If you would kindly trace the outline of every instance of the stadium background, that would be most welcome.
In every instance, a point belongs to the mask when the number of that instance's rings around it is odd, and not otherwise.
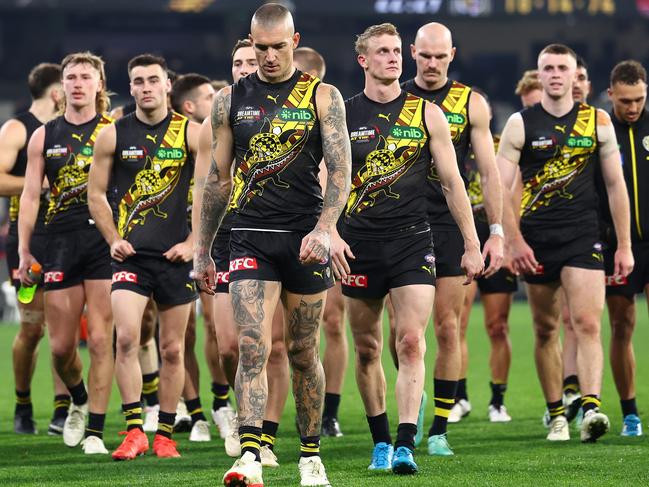
[[[536,53],[549,42],[566,42],[587,60],[594,90],[593,103],[606,107],[605,90],[610,69],[621,59],[634,58],[649,66],[649,0],[293,0],[286,3],[293,9],[302,44],[321,51],[327,62],[327,81],[338,86],[346,98],[363,89],[363,77],[353,51],[354,37],[370,24],[389,21],[398,26],[404,41],[404,80],[414,75],[414,64],[406,50],[420,24],[436,19],[451,27],[458,52],[449,76],[485,89],[495,106],[494,132],[520,104],[512,91],[522,71],[535,67]],[[25,81],[30,68],[42,61],[59,62],[67,52],[89,49],[106,59],[109,90],[114,91],[113,106],[128,102],[127,59],[146,50],[164,55],[173,69],[181,73],[195,71],[216,79],[230,79],[230,50],[236,39],[247,36],[250,16],[261,1],[244,0],[0,0],[0,123],[30,103]],[[422,473],[416,485],[430,485],[439,479],[461,485],[550,485],[575,484],[619,485],[623,482],[649,486],[646,437],[632,443],[618,436],[621,419],[608,361],[605,366],[603,398],[613,426],[612,433],[596,446],[580,446],[575,428],[572,441],[564,445],[548,445],[539,419],[545,407],[534,368],[529,310],[523,302],[515,304],[511,320],[514,353],[507,403],[515,421],[509,425],[491,425],[484,419],[488,397],[487,343],[480,307],[473,312],[469,335],[471,358],[469,381],[475,412],[468,420],[451,428],[451,441],[459,455],[445,462],[430,458],[420,451]],[[10,347],[16,328],[0,325],[0,354],[5,372],[0,379],[0,439],[0,485],[153,485],[168,484],[214,485],[231,462],[222,452],[222,442],[191,446],[183,436],[177,439],[185,457],[181,463],[165,463],[149,458],[115,466],[107,460],[89,462],[79,451],[64,449],[59,440],[42,434],[32,438],[17,437],[11,431],[13,381],[10,371]],[[368,477],[366,470],[370,442],[350,362],[341,409],[344,441],[324,439],[323,446],[332,483],[351,486],[414,485],[407,479]],[[281,426],[278,453],[283,467],[265,477],[269,485],[294,485],[296,446],[292,423],[294,412],[290,399]],[[51,409],[51,382],[48,367],[49,350],[44,339],[33,385],[36,419],[43,431]],[[641,352],[649,337],[645,302],[638,305],[638,328],[635,336],[638,364],[638,402],[642,416],[649,398],[649,357]],[[116,434],[122,427],[117,390],[113,390],[107,425],[107,447],[114,448],[119,440]],[[388,407],[395,428],[394,371],[386,352],[384,360],[389,385]],[[429,328],[427,366],[430,372],[435,352],[434,338]],[[202,396],[209,397],[209,378],[204,368],[201,379]],[[604,345],[610,338],[606,318],[602,325]],[[202,362],[202,329],[199,325],[198,354]],[[425,387],[432,394],[430,373]]]

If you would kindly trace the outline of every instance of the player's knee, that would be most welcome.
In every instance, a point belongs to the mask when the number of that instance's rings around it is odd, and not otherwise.
[[[55,364],[67,364],[70,360],[74,352],[75,348],[75,344],[68,340],[50,340],[50,348],[53,360]]]
[[[167,364],[176,366],[181,365],[184,361],[184,354],[183,352],[184,346],[182,342],[174,342],[170,341],[170,342],[162,344],[161,345],[160,353],[162,361]]]
[[[450,318],[441,320],[437,323],[435,329],[438,345],[441,348],[455,348],[459,342],[460,336],[459,328],[455,319]]]
[[[493,319],[486,322],[486,327],[487,333],[491,341],[505,341],[507,338],[509,333],[509,329],[507,321],[506,316],[498,316]]]
[[[103,330],[89,330],[88,341],[88,349],[90,354],[96,357],[101,356],[112,355],[112,329],[110,332]]]
[[[630,342],[632,337],[635,325],[633,321],[623,317],[621,318],[615,318],[611,319],[611,336],[613,340],[620,342]]]
[[[558,340],[559,336],[559,331],[558,327],[552,325],[547,323],[542,323],[537,322],[534,329],[536,340],[538,345],[544,345],[553,341]]]
[[[304,347],[297,347],[289,345],[287,348],[289,361],[293,370],[301,371],[310,370],[318,361],[318,355],[316,347],[302,348]]]
[[[600,331],[600,320],[595,316],[589,313],[587,314],[578,314],[572,317],[574,330],[577,335],[583,337],[599,337]]]
[[[405,333],[403,336],[399,337],[396,343],[399,360],[400,363],[411,362],[415,362],[422,359],[425,353],[425,342],[420,334],[416,333]]]
[[[286,358],[287,352],[287,348],[285,342],[282,340],[274,340],[271,346],[271,350],[269,358],[270,361],[282,361],[285,356]]]
[[[381,356],[381,346],[379,340],[369,338],[364,340],[357,342],[355,346],[357,359],[360,366],[367,366],[380,360]]]
[[[44,334],[44,330],[43,326],[37,325],[26,325],[22,324],[17,336],[18,340],[25,346],[33,350],[37,346]]]

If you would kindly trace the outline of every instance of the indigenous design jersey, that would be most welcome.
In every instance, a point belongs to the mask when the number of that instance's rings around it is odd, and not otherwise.
[[[129,241],[138,253],[145,255],[159,256],[176,244],[185,240],[190,232],[187,217],[187,197],[193,172],[193,160],[186,142],[188,118],[171,111],[164,120],[152,126],[139,121],[134,113],[116,121],[117,133],[113,181],[116,188],[117,210],[117,228],[121,237]]]
[[[85,227],[89,224],[90,218],[87,202],[87,191],[88,175],[93,158],[93,148],[97,135],[102,128],[113,123],[113,119],[106,115],[100,114],[88,122],[78,125],[71,124],[62,116],[56,118],[45,125],[44,155],[45,165],[45,172],[50,185],[50,199],[45,221],[48,230],[54,231]]]
[[[614,126],[622,160],[622,167],[630,202],[631,218],[631,235],[633,243],[649,241],[649,193],[646,189],[649,184],[649,111],[645,109],[638,120],[631,124],[618,120],[612,111],[610,116]],[[609,207],[607,193],[601,172],[598,166],[596,181],[598,195],[600,202],[600,216],[605,237],[608,242],[615,242],[615,238],[612,218]]]
[[[578,237],[598,237],[597,199],[594,180],[594,162],[598,152],[598,145],[596,129],[597,115],[595,107],[576,103],[571,111],[561,117],[553,117],[539,104],[521,111],[525,133],[525,140],[519,163],[524,185],[521,206],[521,229],[525,238],[534,242],[554,244],[573,240]]]
[[[11,176],[24,177],[26,173],[27,157],[27,146],[32,135],[42,124],[31,112],[27,111],[17,115],[13,118],[23,124],[26,130],[26,144],[18,153],[14,164],[12,168],[9,172]],[[13,234],[17,234],[17,223],[19,211],[20,195],[14,195],[9,198],[9,232]],[[42,233],[44,230],[44,219],[49,204],[48,191],[42,191],[41,196],[39,210],[34,231],[34,233]]]
[[[445,114],[449,127],[459,169],[466,186],[468,182],[468,176],[464,167],[464,163],[468,156],[470,141],[469,101],[471,93],[471,88],[453,80],[448,80],[445,86],[436,90],[426,90],[420,87],[412,79],[401,84],[403,89],[439,106]],[[444,196],[439,178],[433,164],[430,169],[428,176],[430,183],[429,221],[433,229],[447,229],[457,227],[451,214]]]
[[[465,162],[465,169],[468,179],[468,185],[467,190],[472,209],[475,222],[488,222],[487,215],[485,209],[480,176],[475,159],[475,154],[470,150],[468,156]],[[500,136],[493,134],[494,151],[497,153],[500,140]]]
[[[322,193],[318,178],[319,164],[322,158],[322,144],[314,97],[320,80],[297,70],[291,78],[281,83],[268,83],[261,81],[255,73],[243,78],[233,86],[230,115],[230,123],[233,131],[236,155],[233,191],[228,209],[234,213],[233,226],[301,231],[310,230],[315,226],[322,208]]]
[[[425,199],[426,195],[426,176],[431,160],[428,144],[429,138],[424,118],[425,100],[402,90],[398,98],[386,104],[374,102],[361,93],[346,101],[347,124],[352,148],[352,185],[345,211],[344,233],[359,238],[382,238],[428,227]]]

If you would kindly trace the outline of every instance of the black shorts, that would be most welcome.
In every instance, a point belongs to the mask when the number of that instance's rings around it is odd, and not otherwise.
[[[97,228],[93,226],[62,232],[51,232],[47,234],[47,254],[43,264],[45,291],[68,288],[79,284],[86,280],[109,280],[112,274],[110,264],[111,260],[109,247]]]
[[[649,242],[640,242],[632,244],[632,252],[634,257],[635,263],[633,271],[625,278],[616,278],[613,276],[614,268],[614,257],[616,249],[614,245],[608,248],[604,252],[604,259],[606,275],[606,295],[610,296],[614,295],[627,297],[632,300],[635,294],[644,293],[645,286],[649,285]]]
[[[112,261],[112,291],[120,289],[128,290],[147,297],[152,297],[157,304],[171,306],[185,304],[194,301],[197,297],[195,282],[189,277],[193,266],[192,262],[184,263],[173,263],[162,257],[155,257],[138,254],[130,257],[123,262]]]
[[[6,247],[7,268],[12,284],[17,292],[20,287],[21,283],[18,271],[19,267],[18,240],[17,231],[10,230],[7,236]],[[30,252],[38,262],[42,264],[46,256],[47,242],[46,234],[41,233],[33,234],[30,243]],[[38,289],[43,285],[41,280],[38,284]]]
[[[214,260],[216,269],[216,293],[229,293],[229,274],[230,252],[230,232],[225,233],[217,233],[216,237],[213,244],[211,252],[212,258]]]
[[[299,253],[302,240],[307,233],[258,231],[250,230],[232,230],[230,237],[230,257],[229,274],[230,282],[248,279],[281,282],[283,289],[295,294],[314,294],[322,292],[333,286],[333,274],[329,262],[309,265],[302,265],[299,261]]]
[[[516,276],[502,267],[498,272],[489,278],[482,277],[477,280],[478,288],[482,294],[513,293],[517,292],[518,288],[518,284]],[[482,250],[486,242],[490,236],[489,225],[485,222],[480,222],[476,221],[476,227]]]
[[[535,245],[528,241],[534,252],[536,259],[540,266],[536,274],[526,274],[523,279],[530,284],[546,284],[559,281],[561,272],[564,267],[571,267],[596,270],[604,270],[604,258],[602,252],[602,244],[594,238],[581,238],[566,243],[547,246]]]
[[[390,240],[365,240],[348,237],[346,240],[356,258],[348,260],[351,271],[347,278],[342,280],[342,294],[348,297],[363,299],[379,299],[385,296],[391,289],[408,285],[422,284],[435,286],[435,276],[436,260],[433,250],[433,244],[430,230]]]
[[[461,265],[461,260],[464,253],[464,241],[460,231],[457,227],[454,229],[433,229],[434,250],[437,278],[460,276],[464,275]]]

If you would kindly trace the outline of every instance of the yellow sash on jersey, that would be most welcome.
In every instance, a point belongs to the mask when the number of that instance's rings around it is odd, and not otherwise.
[[[186,134],[187,118],[173,111],[171,121],[160,145],[152,157],[147,156],[144,168],[138,172],[132,185],[119,202],[118,231],[122,238],[127,238],[135,225],[145,225],[146,217],[151,211],[156,217],[167,218],[167,214],[161,211],[159,207],[173,191],[179,180],[183,167],[187,160]]]
[[[51,182],[50,200],[47,213],[44,222],[49,223],[55,215],[65,211],[68,207],[74,204],[87,202],[87,189],[89,168],[93,159],[93,150],[97,135],[102,128],[113,123],[113,119],[103,113],[87,141],[81,145],[79,153],[71,154],[65,166],[61,167],[58,172],[55,181]]]
[[[374,205],[379,194],[383,192],[385,196],[397,199],[401,196],[393,191],[391,187],[412,165],[419,158],[422,148],[428,139],[424,123],[424,100],[408,93],[400,113],[395,123],[391,128],[387,136],[380,135],[376,149],[366,156],[365,163],[354,177],[352,181],[352,187],[346,207],[346,215],[358,213],[365,209]]]
[[[466,128],[469,120],[468,115],[468,103],[471,90],[470,88],[456,81],[452,81],[452,84],[447,95],[440,105],[445,114],[448,122],[451,134],[451,138],[454,144],[458,142],[462,134]]]
[[[521,216],[527,215],[544,206],[549,206],[554,196],[570,199],[574,196],[567,191],[567,187],[585,168],[597,147],[596,132],[597,113],[595,108],[584,104],[580,104],[575,124],[561,147],[557,147],[555,154],[534,177],[524,182],[523,193],[521,203]]]
[[[249,200],[263,192],[263,185],[271,179],[277,187],[289,188],[288,184],[280,180],[280,174],[299,154],[307,140],[309,132],[315,124],[316,119],[315,106],[313,102],[314,91],[320,81],[319,78],[303,73],[271,121],[265,121],[261,131],[249,139],[249,150],[233,176],[233,191],[228,209],[242,208]],[[288,137],[282,136],[289,133]]]

